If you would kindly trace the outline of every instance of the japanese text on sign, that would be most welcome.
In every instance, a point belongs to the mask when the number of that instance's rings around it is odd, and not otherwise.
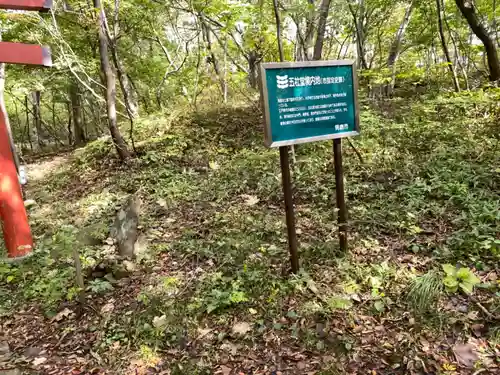
[[[320,61],[316,62],[284,63],[270,63],[261,65],[263,81],[264,109],[266,116],[266,144],[274,147],[289,144],[306,142],[323,139],[328,139],[358,134],[358,120],[356,84],[353,63],[349,61]]]

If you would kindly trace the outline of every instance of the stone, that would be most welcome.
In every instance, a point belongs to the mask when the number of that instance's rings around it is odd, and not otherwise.
[[[135,252],[135,248],[139,233],[139,218],[141,203],[141,198],[137,195],[133,195],[128,198],[126,203],[118,212],[111,233],[116,240],[119,254],[124,257],[131,259],[134,258]]]
[[[24,205],[26,209],[32,208],[33,207],[37,205],[36,201],[32,199],[27,199],[29,200],[24,201]]]

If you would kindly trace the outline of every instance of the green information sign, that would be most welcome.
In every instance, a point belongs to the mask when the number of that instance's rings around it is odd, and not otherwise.
[[[267,147],[276,147],[322,140],[352,136],[359,134],[359,113],[357,95],[357,80],[354,61],[318,61],[302,62],[268,63],[261,64],[261,90],[266,124],[265,129],[265,142]]]

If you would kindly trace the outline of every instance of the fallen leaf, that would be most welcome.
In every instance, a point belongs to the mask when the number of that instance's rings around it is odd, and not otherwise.
[[[108,302],[108,303],[104,305],[101,309],[101,314],[111,313],[114,309],[114,303],[112,302]]]
[[[33,364],[34,366],[38,366],[42,364],[47,361],[47,358],[43,357],[38,357],[33,360]]]
[[[220,349],[231,353],[232,355],[236,355],[238,351],[238,347],[235,345],[229,342],[224,342],[220,347]]]
[[[478,355],[475,351],[474,347],[469,344],[458,344],[453,347],[453,351],[455,355],[457,362],[465,367],[472,368],[474,364],[478,359]]]
[[[252,329],[249,323],[245,322],[241,322],[234,324],[232,328],[232,333],[235,334],[244,335],[250,331]]]
[[[259,203],[260,199],[258,197],[251,195],[244,194],[240,196],[245,199],[245,205],[250,206],[252,206],[258,203]]]
[[[165,208],[167,205],[167,201],[165,199],[161,198],[157,200],[157,204],[161,207]]]
[[[210,333],[213,330],[209,328],[201,329],[203,328],[198,328],[197,333],[198,331],[198,339],[200,339],[204,337]]]
[[[136,271],[137,267],[136,266],[133,262],[126,260],[122,262],[124,263],[123,264],[127,272],[132,272]]]
[[[302,362],[298,362],[297,364],[297,368],[300,370],[304,370],[306,367],[307,366],[306,363],[301,361]]]
[[[223,375],[229,375],[231,372],[232,370],[233,369],[226,366],[222,365],[221,367],[221,371]]]
[[[161,329],[166,327],[167,323],[167,319],[166,315],[161,315],[163,316],[155,316],[152,323],[155,328],[157,329]]]
[[[68,308],[65,308],[65,309],[58,313],[53,319],[54,321],[58,321],[58,322],[65,318],[70,317],[73,312]]]

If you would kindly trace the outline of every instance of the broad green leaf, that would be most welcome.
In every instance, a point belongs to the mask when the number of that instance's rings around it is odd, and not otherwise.
[[[458,270],[456,275],[458,279],[462,280],[466,280],[471,273],[472,273],[470,269],[462,267]]]
[[[459,286],[466,294],[472,294],[474,286],[473,284],[466,282],[461,282]]]
[[[450,264],[443,264],[442,266],[443,270],[447,276],[454,276],[456,273],[456,267]]]
[[[480,279],[471,271],[470,272],[465,280],[462,281],[465,282],[472,284],[474,286],[480,283]]]
[[[375,309],[379,312],[383,312],[385,310],[385,306],[383,302],[380,300],[376,300],[378,301],[375,301],[374,305]]]
[[[459,284],[457,279],[453,276],[446,276],[448,277],[444,278],[443,283],[445,286],[447,291],[450,292],[455,292],[458,290],[458,286]]]

